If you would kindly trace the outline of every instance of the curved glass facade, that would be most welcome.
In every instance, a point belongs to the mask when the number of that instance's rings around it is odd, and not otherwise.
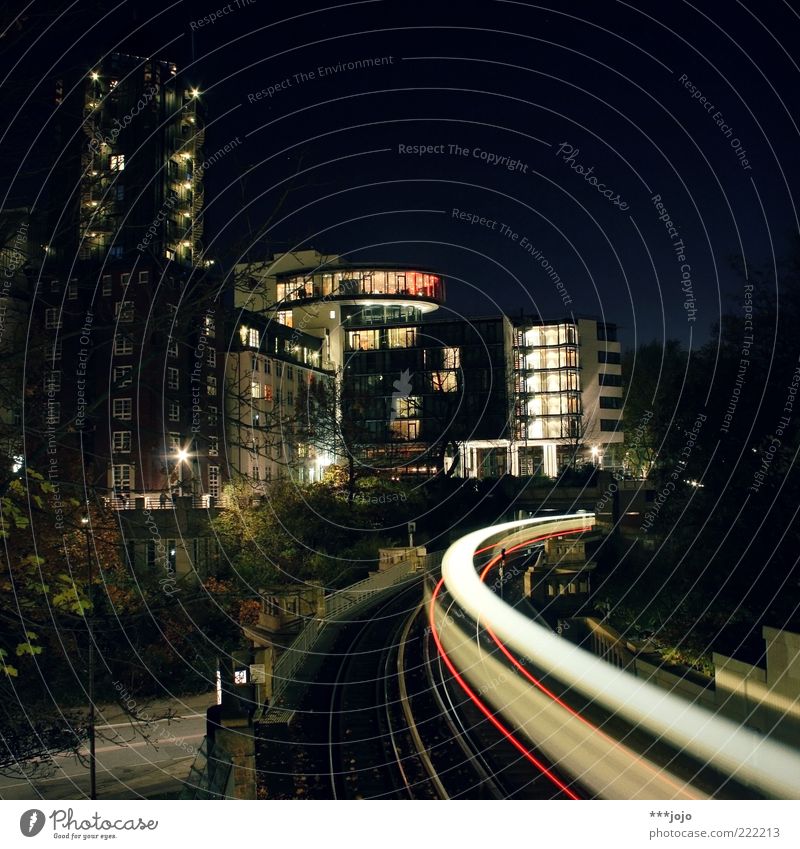
[[[277,300],[286,303],[300,302],[322,298],[336,299],[375,298],[422,299],[438,303],[444,303],[444,286],[441,276],[431,273],[406,269],[346,268],[316,271],[303,274],[294,273],[277,278]]]

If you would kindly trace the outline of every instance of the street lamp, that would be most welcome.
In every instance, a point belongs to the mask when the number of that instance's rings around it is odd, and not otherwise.
[[[89,739],[90,799],[97,800],[96,783],[95,708],[94,653],[93,620],[93,561],[90,537],[90,521],[88,515],[81,518],[81,523],[83,527],[86,543],[87,552],[88,580],[89,614],[87,618],[87,631],[89,639],[88,654],[88,671],[89,725],[88,729]]]

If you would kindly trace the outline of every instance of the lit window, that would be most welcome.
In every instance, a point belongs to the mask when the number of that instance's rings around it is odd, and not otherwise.
[[[132,419],[132,400],[129,398],[123,398],[119,399],[114,399],[112,403],[112,410],[113,418],[123,421],[128,421]]]
[[[216,376],[209,375],[207,378],[207,391],[209,396],[217,396],[217,380]]]
[[[116,464],[112,466],[112,477],[114,489],[118,491],[130,491],[132,479],[132,467],[127,464]]]
[[[457,371],[441,371],[431,373],[431,378],[434,391],[449,392],[454,392],[458,391]]]
[[[272,386],[265,384],[263,388],[263,395],[264,399],[271,402],[273,399],[273,395]]]
[[[208,481],[209,485],[208,487],[209,495],[213,498],[218,498],[220,490],[220,467],[216,465],[208,465]]]
[[[113,451],[117,453],[129,453],[131,450],[131,431],[115,431],[113,434]]]
[[[125,154],[111,154],[110,159],[109,166],[111,171],[120,171],[124,170],[125,166]]]
[[[209,428],[216,428],[218,423],[218,411],[216,406],[212,405],[208,405],[207,410],[208,422]]]
[[[258,348],[260,344],[260,332],[256,329],[252,328],[249,329],[248,340],[250,347]]]
[[[132,354],[133,350],[132,340],[126,334],[120,333],[116,333],[114,341],[114,355],[127,355]]]
[[[211,348],[208,351],[207,363],[209,367],[216,367],[216,353],[215,349]]]
[[[460,368],[460,348],[453,348],[447,347],[443,349],[443,367],[447,369],[455,369]]]
[[[206,316],[204,320],[204,329],[207,336],[211,338],[215,338],[215,318],[212,316]]]
[[[62,325],[62,321],[60,311],[58,308],[48,308],[45,312],[45,324],[47,329],[59,329]]]
[[[261,385],[256,381],[251,381],[251,398],[257,399],[261,397]]]
[[[208,452],[209,456],[217,456],[219,452],[219,441],[217,436],[210,436],[209,441]]]

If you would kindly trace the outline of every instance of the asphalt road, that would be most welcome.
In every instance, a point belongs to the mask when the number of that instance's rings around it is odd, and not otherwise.
[[[206,725],[205,708],[215,702],[214,693],[170,702],[161,700],[146,709],[155,716],[169,706],[178,714],[175,719],[155,721],[145,733],[140,725],[131,722],[116,709],[100,710],[102,721],[97,724],[97,798],[118,799],[151,798],[174,798],[180,793],[196,752],[203,740]],[[0,776],[0,799],[29,799],[72,800],[89,798],[89,769],[74,756],[57,758],[55,767],[48,776],[40,775],[31,779],[22,774]]]

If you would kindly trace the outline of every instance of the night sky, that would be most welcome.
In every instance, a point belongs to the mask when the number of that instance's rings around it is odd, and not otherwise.
[[[785,2],[630,4],[619,2],[559,2],[556,9],[519,2],[446,3],[375,0],[330,6],[238,1],[226,5],[192,2],[166,6],[123,3],[106,17],[91,2],[80,3],[39,42],[53,61],[76,66],[112,49],[174,60],[208,105],[206,156],[238,137],[242,143],[206,171],[206,241],[209,252],[228,262],[244,255],[311,247],[363,261],[417,263],[439,270],[448,277],[448,306],[458,314],[527,313],[553,318],[568,314],[600,316],[619,324],[625,345],[673,336],[692,348],[706,340],[722,309],[734,309],[743,298],[743,262],[768,267],[786,255],[799,228],[794,196],[798,158],[798,12]],[[247,234],[271,220],[268,241],[252,244]],[[400,146],[435,146],[424,156],[402,151]],[[348,61],[381,60],[373,67],[347,69]],[[454,216],[453,209],[478,219],[474,224]],[[42,81],[52,74],[39,55]],[[317,68],[342,64],[323,76]]]

